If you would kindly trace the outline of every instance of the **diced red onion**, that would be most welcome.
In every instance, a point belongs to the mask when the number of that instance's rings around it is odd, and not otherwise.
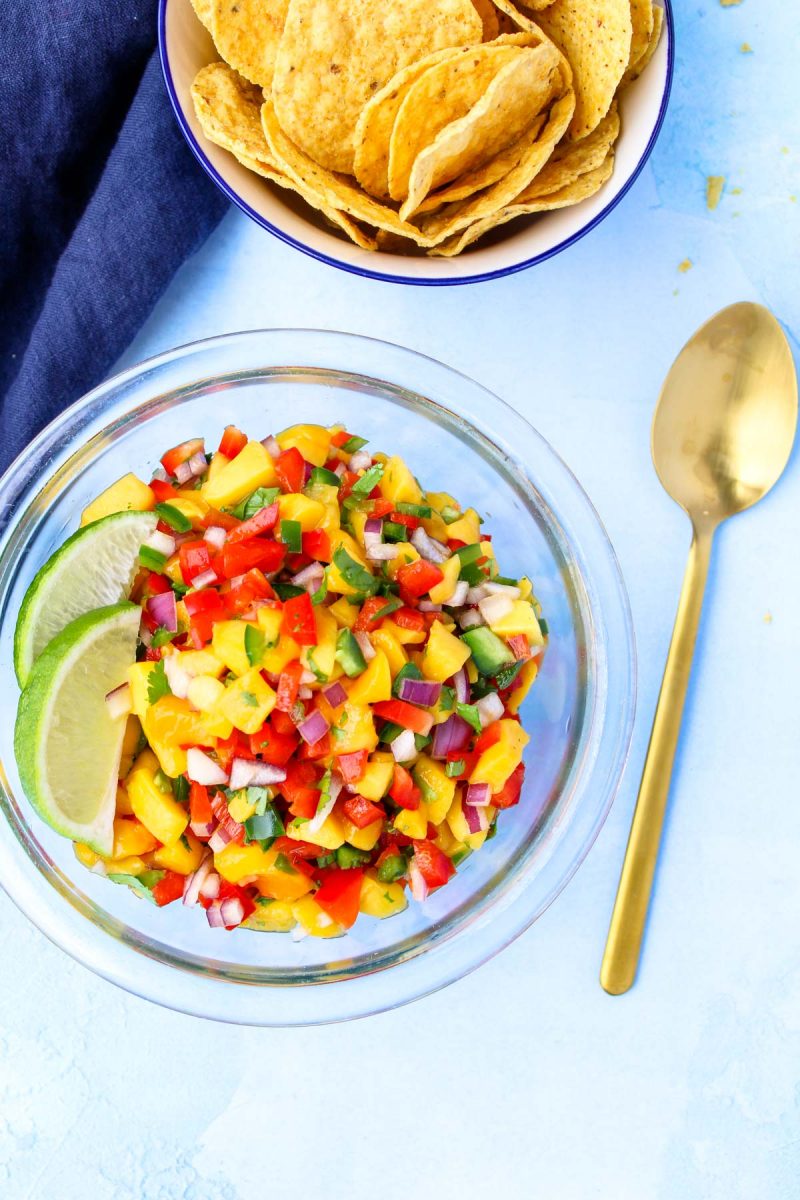
[[[300,684],[307,685],[314,683],[316,679],[316,677],[312,671],[304,667],[300,676]]]
[[[506,594],[490,594],[479,601],[478,607],[484,619],[490,626],[502,620],[513,610],[513,600]]]
[[[221,882],[219,874],[214,871],[209,873],[201,885],[200,890],[200,894],[203,898],[212,900],[216,898],[219,894]]]
[[[171,536],[162,531],[155,529],[143,544],[168,558],[175,552],[176,546],[175,539]]]
[[[292,583],[298,587],[302,587],[311,594],[319,590],[322,583],[324,573],[324,569],[321,563],[317,562],[313,562],[296,573],[292,578]]]
[[[372,464],[372,456],[366,451],[362,449],[351,455],[349,466],[350,470],[356,473],[362,470],[367,471]]]
[[[401,763],[405,763],[411,761],[417,757],[417,752],[414,734],[412,731],[407,729],[400,734],[391,742],[390,747],[396,762]]]
[[[170,590],[150,597],[147,602],[147,610],[157,624],[170,632],[178,632],[176,598],[174,592]]]
[[[379,518],[371,517],[366,520],[364,527],[364,535],[370,535],[375,534],[382,535],[383,525],[383,521]]]
[[[132,710],[132,702],[130,685],[126,682],[111,690],[105,697],[108,712],[113,721],[129,714]]]
[[[366,545],[366,554],[368,559],[375,562],[384,561],[390,561],[398,557],[399,553],[399,548],[396,544],[390,543],[377,542],[370,545]]]
[[[428,600],[419,600],[418,605],[419,611],[424,612],[441,612],[443,607],[442,604],[438,604]]]
[[[190,460],[177,465],[175,469],[174,476],[177,482],[182,485],[190,481],[193,477],[192,470],[190,464]]]
[[[209,840],[208,845],[213,852],[217,853],[234,840],[233,835],[224,827],[220,825]]]
[[[308,930],[298,923],[293,928],[291,931],[291,937],[293,942],[297,943],[309,936]]]
[[[453,713],[445,722],[435,725],[433,729],[433,741],[431,751],[433,757],[439,759],[445,759],[450,751],[461,751],[469,742],[472,732],[471,726],[458,715]]]
[[[282,452],[280,445],[277,440],[272,434],[262,440],[262,444],[273,459],[277,459]]]
[[[144,646],[148,648],[152,645],[153,633],[142,620],[140,626],[138,636],[139,639]]]
[[[180,666],[177,654],[165,654],[163,658],[165,674],[173,694],[180,699],[186,699],[192,678],[189,673]]]
[[[477,608],[467,608],[458,615],[458,623],[462,629],[467,629],[477,627],[485,624],[484,620]]]
[[[456,694],[456,698],[459,703],[469,703],[470,697],[470,690],[469,681],[466,670],[462,667],[452,678],[451,682]]]
[[[482,728],[484,728],[498,720],[504,715],[504,706],[502,700],[496,692],[491,692],[481,698],[477,701],[475,706],[478,711]]]
[[[347,701],[347,693],[340,681],[336,681],[324,688],[322,694],[331,706],[335,708]]]
[[[206,910],[206,915],[208,923],[211,928],[224,928],[225,924],[221,910],[221,902],[215,899]]]
[[[465,602],[471,605],[476,605],[489,594],[486,589],[486,585],[482,584],[477,586],[468,588],[467,596]]]
[[[342,461],[339,461],[333,469],[333,473],[341,478],[347,469],[345,465]]]
[[[204,451],[198,451],[188,460],[188,464],[192,477],[198,477],[204,474],[208,468],[208,463],[206,459]]]
[[[299,726],[305,720],[306,714],[305,706],[302,702],[298,701],[292,706],[289,715],[295,726]]]
[[[191,781],[206,786],[222,786],[228,783],[228,776],[221,766],[202,751],[195,747],[187,749],[187,775]]]
[[[427,899],[429,892],[428,886],[417,864],[412,857],[409,865],[408,874],[410,889],[413,898],[418,902],[423,902]]]
[[[238,897],[227,897],[221,901],[220,908],[224,926],[230,928],[240,925],[244,919],[245,915],[244,905]]]
[[[271,764],[235,757],[231,765],[229,788],[234,791],[251,786],[267,786],[282,782],[286,779],[286,770],[282,767],[275,766]]]
[[[367,662],[371,661],[375,656],[376,652],[366,631],[355,631],[354,636],[364,657]]]
[[[309,481],[314,468],[312,463],[311,463],[303,459],[304,477],[304,484],[307,484]]]
[[[466,603],[469,590],[468,584],[463,580],[459,580],[450,596],[446,602],[448,607],[459,608]]]
[[[491,803],[491,789],[488,783],[473,784],[468,786],[465,796],[465,805],[470,806],[484,806]]]
[[[215,585],[218,581],[216,573],[212,568],[195,576],[192,581],[192,587],[197,590]]]
[[[499,583],[492,581],[488,581],[484,586],[488,594],[493,595],[497,595],[501,594],[509,596],[512,600],[521,598],[521,589],[516,585],[511,585]]]
[[[199,867],[186,878],[183,891],[183,905],[191,907],[197,904],[200,894],[200,890],[207,877],[213,870],[214,862],[211,854],[207,854],[203,859]]]
[[[307,744],[312,745],[321,740],[328,732],[330,727],[328,722],[320,711],[316,710],[298,725],[298,732]]]
[[[301,685],[298,689],[298,699],[305,701],[311,699],[313,695],[312,689],[306,685]]]
[[[224,528],[216,526],[209,526],[205,531],[203,537],[208,544],[217,549],[221,549],[227,538],[227,532]]]
[[[306,825],[305,827],[309,833],[315,833],[320,829],[333,809],[343,786],[343,781],[337,773],[333,772],[331,776],[329,788],[329,794],[325,804]]]
[[[485,808],[471,805],[464,805],[462,809],[467,825],[471,834],[482,832],[488,830],[489,823]]]
[[[419,526],[412,533],[411,542],[425,560],[438,564],[446,561],[451,555],[450,550],[440,542],[427,534],[423,527]]]
[[[530,648],[527,637],[523,634],[519,634],[508,637],[508,644],[517,661],[526,661],[530,656]]]
[[[436,704],[441,692],[441,683],[424,680],[414,679],[406,677],[402,680],[398,694],[400,699],[424,707],[430,707]]]
[[[193,834],[202,841],[208,841],[214,831],[216,823],[213,819],[207,822],[192,821],[189,826]]]
[[[159,463],[152,472],[151,479],[158,480],[165,482],[167,481],[169,477],[166,471],[160,463]]]

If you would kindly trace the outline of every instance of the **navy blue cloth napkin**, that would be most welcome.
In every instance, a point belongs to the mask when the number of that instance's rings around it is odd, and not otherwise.
[[[179,265],[202,244],[225,210],[227,201],[206,177],[186,146],[170,107],[156,54],[156,0],[20,0],[4,7],[0,27],[0,111],[3,120],[0,159],[0,470],[55,415],[102,379],[136,333]]]

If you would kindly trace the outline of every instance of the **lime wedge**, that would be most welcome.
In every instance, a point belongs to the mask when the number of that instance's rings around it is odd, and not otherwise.
[[[90,845],[99,855],[111,853],[117,779],[126,717],[112,718],[104,696],[126,680],[127,670],[134,661],[141,609],[129,603],[99,609],[78,618],[57,634],[37,660],[19,702],[15,731],[15,753],[24,792],[39,815],[57,832]]]
[[[128,597],[137,567],[138,550],[154,531],[158,516],[149,512],[126,511],[107,516],[76,531],[41,568],[29,586],[20,608],[14,639],[14,664],[20,687],[25,686],[34,662],[52,638],[75,618],[99,607],[119,603]]]

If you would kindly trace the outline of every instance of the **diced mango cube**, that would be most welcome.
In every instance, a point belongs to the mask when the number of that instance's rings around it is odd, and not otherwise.
[[[384,628],[379,628],[370,634],[371,641],[376,650],[382,651],[386,656],[391,674],[393,679],[408,661],[408,657],[402,645],[390,631]]]
[[[455,539],[463,542],[467,545],[471,545],[480,541],[480,521],[477,513],[474,509],[470,508],[463,513],[461,517],[448,526],[448,535],[450,539]]]
[[[422,671],[426,678],[442,683],[460,670],[470,657],[469,647],[461,640],[446,630],[440,622],[434,622],[431,628],[428,642],[422,660]]]
[[[286,429],[276,435],[276,439],[283,451],[293,447],[297,448],[305,460],[316,466],[323,466],[330,454],[330,443],[331,433],[327,428],[314,424],[297,424]]]
[[[199,867],[205,853],[205,847],[188,828],[174,843],[168,846],[163,846],[153,852],[152,861],[156,867],[177,872],[188,876]]]
[[[471,834],[463,810],[461,790],[456,793],[450,809],[447,814],[446,821],[456,842],[462,843],[472,850],[480,849],[486,839],[489,829]],[[494,816],[495,810],[490,806],[486,806],[486,814],[490,824]]]
[[[337,937],[344,933],[344,929],[322,910],[312,896],[306,895],[292,904],[292,911],[296,920],[311,936],[326,938]]]
[[[150,487],[132,473],[128,473],[111,485],[82,511],[80,525],[84,526],[111,514],[128,510],[143,511],[152,511],[155,507],[156,499]]]
[[[406,628],[395,623],[391,618],[386,618],[382,625],[382,629],[403,646],[408,645],[420,644],[426,640],[427,633],[425,629],[414,629]]]
[[[273,865],[276,856],[272,849],[264,851],[258,842],[243,844],[232,842],[214,853],[214,865],[221,877],[231,883],[239,884],[245,881],[250,881],[267,873]]]
[[[320,606],[315,609],[315,616],[318,640],[316,645],[303,647],[300,660],[306,668],[314,673],[321,682],[331,681],[341,673],[335,660],[337,636],[339,631],[336,621],[327,608]]]
[[[384,821],[380,818],[364,828],[359,828],[345,817],[343,815],[342,820],[347,843],[355,848],[366,851],[373,849],[379,840],[384,827]]]
[[[207,715],[212,713],[225,693],[225,687],[219,679],[209,675],[199,675],[192,678],[187,691],[187,699],[192,706]]]
[[[388,660],[383,650],[376,650],[375,654],[368,664],[365,671],[346,685],[350,704],[361,706],[390,700],[392,692],[392,679]],[[337,744],[337,749],[341,750],[341,746]]]
[[[341,712],[333,729],[332,742],[336,754],[343,754],[365,749],[371,752],[378,745],[378,735],[375,727],[371,709],[367,706],[359,706],[348,700]]]
[[[444,604],[451,598],[458,582],[461,566],[461,559],[455,554],[440,566],[444,576],[442,581],[431,588],[429,593],[431,601],[438,604]]]
[[[428,808],[425,801],[421,800],[419,806],[416,810],[401,809],[396,813],[393,824],[396,831],[416,840],[426,838],[428,819]]]
[[[428,805],[428,818],[432,824],[438,825],[444,820],[453,800],[456,786],[455,780],[447,776],[443,766],[423,753],[414,765],[413,774],[415,782],[421,790],[423,798]]]
[[[334,810],[328,816],[320,828],[316,829],[313,833],[308,831],[308,822],[302,822],[298,824],[291,822],[286,829],[286,834],[294,840],[305,841],[329,850],[334,850],[345,844],[345,831],[341,818]]]
[[[318,527],[325,516],[325,505],[300,493],[292,493],[279,496],[278,500],[280,520],[289,520],[299,522],[302,532],[309,532]]]
[[[387,793],[392,782],[394,771],[394,759],[390,756],[389,760],[378,761],[372,760],[368,762],[363,775],[356,785],[357,791],[371,801],[377,802]]]
[[[243,675],[249,671],[251,666],[245,647],[245,637],[249,622],[242,620],[221,620],[214,623],[212,634],[211,648],[213,655],[221,661],[230,671],[239,676]]]
[[[517,686],[510,694],[507,703],[507,708],[510,713],[517,714],[521,705],[526,697],[538,674],[539,666],[537,659],[530,659],[523,666],[518,677]]]
[[[530,602],[522,600],[516,600],[512,602],[511,610],[503,617],[491,623],[491,629],[501,637],[508,637],[522,634],[526,636],[530,644],[539,646],[544,644],[544,640],[538,620]]]
[[[358,606],[352,604],[343,596],[328,608],[329,613],[334,616],[338,626],[341,628],[352,628],[358,618],[359,612]]]
[[[188,814],[185,808],[175,800],[173,796],[160,790],[155,780],[156,773],[159,768],[159,761],[151,750],[145,750],[137,758],[127,780],[127,789],[135,816],[157,840],[168,846],[176,841],[188,826]]]
[[[481,754],[470,777],[470,783],[489,783],[493,794],[498,793],[522,759],[523,752],[530,739],[528,735],[517,721],[510,719],[502,719],[495,724],[499,734],[499,739]]]
[[[359,904],[359,908],[361,912],[376,918],[384,919],[402,911],[407,907],[407,900],[405,890],[399,882],[384,883],[379,880],[376,873],[369,871],[363,875]]]
[[[291,931],[297,924],[290,903],[283,901],[276,901],[266,897],[256,899],[256,910],[242,923],[242,927],[261,932],[271,932],[286,933]]]
[[[226,685],[225,694],[219,704],[219,712],[242,732],[250,735],[258,731],[275,705],[276,693],[265,681],[257,668],[252,668],[232,683]]]
[[[136,818],[114,817],[114,835],[111,859],[119,859],[135,855],[140,856],[154,849],[158,844],[158,839]]]
[[[201,490],[202,497],[215,508],[236,505],[258,488],[276,486],[278,482],[272,457],[260,442],[250,441],[243,448],[237,456],[225,464],[213,477],[207,476]]]
[[[391,456],[386,461],[383,475],[379,484],[381,495],[395,505],[400,502],[419,504],[422,502],[422,493],[412,473],[401,457]]]

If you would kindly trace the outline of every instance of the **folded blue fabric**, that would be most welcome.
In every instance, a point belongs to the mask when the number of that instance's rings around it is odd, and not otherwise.
[[[55,415],[102,379],[135,334],[182,261],[200,246],[226,209],[225,199],[205,176],[183,140],[170,107],[156,54],[156,0],[129,0],[124,4],[109,4],[107,0],[73,0],[68,4],[29,0],[4,7],[0,28],[0,106],[4,127],[0,150],[0,470]]]

